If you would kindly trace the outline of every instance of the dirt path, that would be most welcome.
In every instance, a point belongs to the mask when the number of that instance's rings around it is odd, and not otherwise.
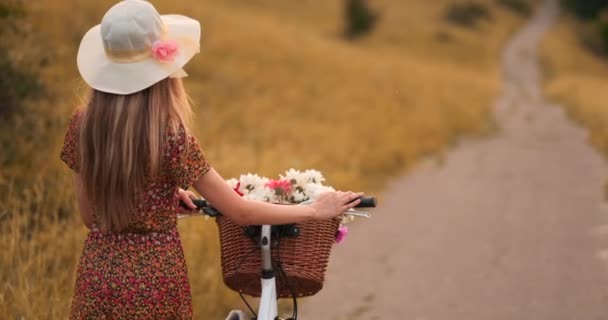
[[[603,185],[608,172],[606,162],[586,143],[586,134],[568,119],[559,107],[542,100],[536,49],[545,30],[554,22],[557,12],[556,1],[547,0],[541,10],[510,42],[504,53],[505,93],[497,102],[496,114],[501,130],[497,136],[484,141],[464,141],[449,154],[443,166],[427,162],[391,185],[373,219],[354,225],[345,243],[334,250],[325,288],[321,293],[305,302],[300,313],[303,319],[323,320],[330,319],[486,320],[608,320],[608,267],[602,259],[602,248],[608,248],[606,229],[601,227],[608,217],[608,211],[603,203]]]

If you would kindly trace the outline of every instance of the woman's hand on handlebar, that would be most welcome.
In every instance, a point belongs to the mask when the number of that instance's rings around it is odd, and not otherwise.
[[[191,209],[184,209],[184,208],[180,206],[180,213],[182,214],[186,214],[191,213],[198,208],[196,206],[193,202],[192,199],[196,199],[197,197],[193,192],[179,188],[179,194],[178,196],[179,200],[186,204],[186,206]]]
[[[327,192],[320,195],[311,206],[316,211],[315,218],[320,220],[332,218],[343,213],[348,210],[358,205],[360,201],[359,198],[363,196],[363,193],[345,192],[337,191],[339,192]]]

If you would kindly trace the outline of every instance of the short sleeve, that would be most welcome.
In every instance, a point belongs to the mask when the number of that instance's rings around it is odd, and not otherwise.
[[[171,174],[179,186],[184,189],[188,188],[203,175],[209,171],[211,167],[204,154],[195,136],[189,133],[182,127],[180,127],[179,131],[170,144],[170,147],[173,149],[171,161],[173,162]],[[186,141],[188,142],[186,147]]]
[[[79,162],[80,158],[79,151],[79,144],[80,126],[82,115],[82,111],[83,110],[79,109],[74,112],[70,118],[67,130],[65,137],[63,146],[60,153],[60,159],[71,169],[77,172],[79,171]]]

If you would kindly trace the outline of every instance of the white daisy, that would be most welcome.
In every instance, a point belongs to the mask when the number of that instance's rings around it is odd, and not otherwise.
[[[292,195],[293,197],[294,202],[298,203],[309,200],[309,198],[304,192],[300,191],[294,191]]]
[[[274,190],[264,186],[265,187],[257,188],[255,192],[255,193],[257,197],[260,201],[269,202],[278,202],[278,199]]]
[[[292,168],[285,172],[285,175],[280,175],[281,180],[288,180],[293,184],[302,186],[302,185],[306,183],[306,181],[304,177],[300,171]]]
[[[302,175],[306,182],[310,183],[314,183],[321,184],[325,181],[325,179],[322,174],[318,171],[313,169],[309,169],[309,170],[304,171]]]
[[[263,178],[256,174],[255,174],[247,173],[249,174],[241,175],[240,177],[241,187],[240,185],[239,191],[244,194],[248,194],[252,192],[254,189],[262,187],[268,182],[268,178]]]

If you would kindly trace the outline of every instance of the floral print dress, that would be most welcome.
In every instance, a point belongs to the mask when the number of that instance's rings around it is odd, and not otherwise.
[[[192,303],[186,265],[179,235],[177,230],[178,196],[178,187],[187,188],[210,168],[195,138],[182,127],[177,130],[167,129],[165,150],[161,173],[156,179],[149,179],[141,195],[143,200],[138,206],[139,210],[134,215],[129,227],[120,233],[101,233],[97,228],[93,227],[86,238],[83,251],[79,261],[70,319],[192,319]],[[79,172],[79,158],[78,145],[80,126],[83,110],[77,110],[71,117],[60,157],[74,172]],[[189,141],[189,148],[185,148],[185,141]]]

